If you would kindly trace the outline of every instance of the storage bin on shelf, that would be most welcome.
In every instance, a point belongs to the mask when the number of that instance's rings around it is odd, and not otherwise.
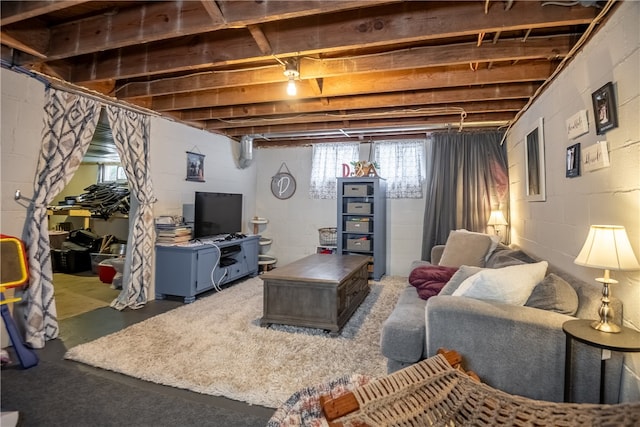
[[[333,246],[337,245],[337,227],[324,227],[319,229],[319,244],[322,246]]]

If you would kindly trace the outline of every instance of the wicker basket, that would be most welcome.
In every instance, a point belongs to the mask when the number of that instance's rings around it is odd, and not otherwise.
[[[337,243],[337,227],[326,227],[319,229],[319,241],[320,245],[325,246],[335,246]]]

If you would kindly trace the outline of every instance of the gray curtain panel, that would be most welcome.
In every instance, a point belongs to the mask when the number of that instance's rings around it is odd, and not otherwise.
[[[126,308],[138,309],[144,306],[148,299],[147,295],[152,275],[152,261],[155,238],[152,204],[156,201],[153,192],[150,170],[150,119],[148,115],[115,106],[107,106],[108,117],[114,138],[115,145],[127,177],[131,192],[131,206],[127,252],[123,277],[123,289],[116,299],[110,305],[119,310]]]
[[[477,132],[457,133],[449,132],[433,134],[427,141],[427,184],[423,232],[422,259],[429,260],[432,246],[445,243],[450,230],[464,228],[471,231],[486,232],[488,219],[492,209],[501,208],[509,222],[508,171],[506,145],[500,145],[504,132]]]
[[[26,219],[26,236],[24,240],[27,246],[29,269],[29,287],[19,295],[26,303],[26,307],[21,303],[15,307],[18,312],[24,310],[25,341],[33,348],[43,348],[46,340],[55,339],[59,334],[55,301],[48,229],[47,207],[69,182],[78,168],[87,150],[97,125],[101,106],[98,102],[81,96],[49,87],[44,94],[46,98],[42,144],[35,177],[33,202],[28,209]]]

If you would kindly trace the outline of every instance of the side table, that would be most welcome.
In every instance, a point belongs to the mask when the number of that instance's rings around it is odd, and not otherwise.
[[[640,352],[640,332],[634,330],[623,326],[620,333],[608,333],[599,331],[594,329],[590,326],[593,320],[579,319],[567,321],[563,324],[562,328],[566,336],[565,372],[564,389],[564,401],[569,403],[572,390],[571,379],[572,343],[574,339],[587,345],[603,350],[623,352]],[[608,358],[602,357],[600,369],[600,404],[604,403],[605,379],[605,363]]]

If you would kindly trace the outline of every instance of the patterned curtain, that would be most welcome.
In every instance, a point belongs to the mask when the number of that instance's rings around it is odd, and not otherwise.
[[[147,293],[152,275],[152,260],[155,238],[152,205],[156,200],[153,193],[149,164],[149,133],[150,121],[149,116],[115,106],[107,106],[107,112],[115,143],[121,162],[125,170],[131,191],[132,198],[127,252],[123,277],[123,289],[116,299],[111,303],[112,307],[121,310],[127,307],[134,309],[142,308],[147,301]]]
[[[25,240],[28,252],[29,274],[29,286],[23,294],[23,300],[27,301],[24,315],[26,335],[25,340],[32,348],[43,348],[46,341],[58,337],[57,313],[55,303],[48,228],[47,207],[69,182],[81,163],[91,141],[98,122],[101,105],[97,101],[74,94],[49,87],[44,94],[46,98],[42,148],[39,158],[34,183],[34,197],[26,218],[27,236]]]
[[[359,143],[313,144],[312,166],[310,184],[310,197],[313,199],[335,199],[337,196],[337,181],[336,177],[343,175],[342,164],[348,164],[353,161],[357,161],[359,157]]]
[[[423,198],[423,193],[422,184],[424,180],[424,161],[425,139],[417,140],[395,141],[383,141],[375,142],[373,146],[374,151],[373,156],[375,162],[379,165],[378,174],[386,180],[387,185],[386,198]]]
[[[463,133],[444,133],[434,134],[427,142],[428,173],[427,178],[427,193],[424,218],[422,259],[429,260],[431,249],[434,245],[444,244],[451,230],[463,228],[478,232],[487,232],[487,223],[491,210],[500,207],[509,219],[508,171],[506,145],[501,145],[503,132],[465,132]]]

